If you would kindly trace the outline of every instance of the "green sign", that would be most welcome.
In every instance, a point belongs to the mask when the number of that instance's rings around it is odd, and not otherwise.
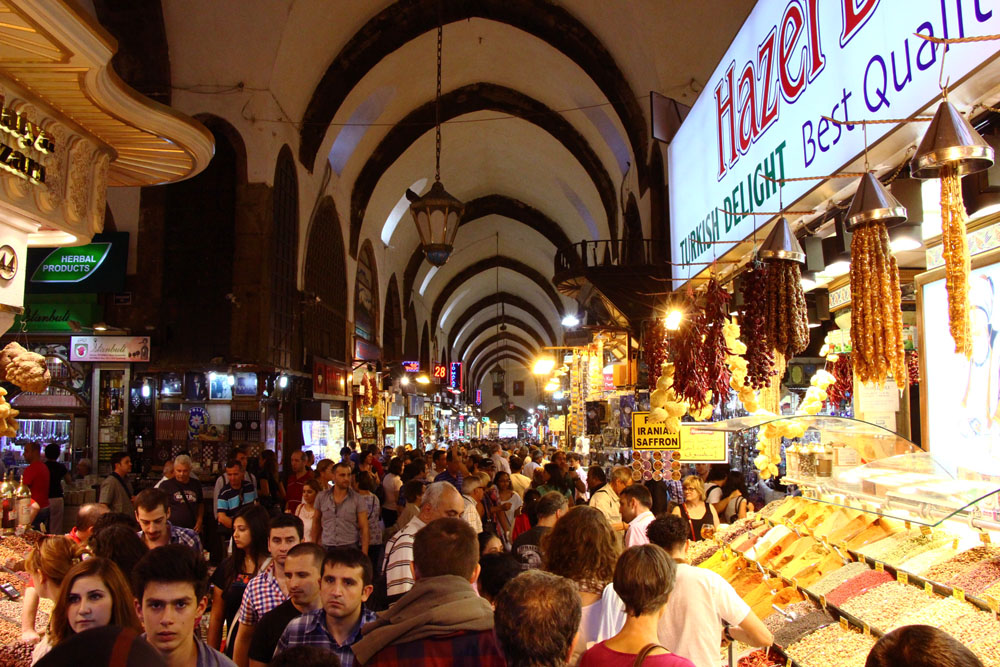
[[[12,331],[21,331],[21,322],[24,321],[24,332],[64,332],[79,331],[81,327],[90,327],[94,321],[99,320],[99,304],[90,302],[34,303],[28,302],[25,306],[25,311],[23,315],[18,315],[15,319]]]
[[[77,283],[92,275],[102,264],[110,251],[112,244],[108,242],[98,242],[76,247],[58,248],[52,251],[35,270],[31,278],[31,282],[38,283]]]

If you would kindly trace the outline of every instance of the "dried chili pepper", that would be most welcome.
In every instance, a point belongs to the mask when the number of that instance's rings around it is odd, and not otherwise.
[[[661,319],[657,319],[647,328],[644,343],[644,351],[648,373],[650,391],[655,390],[657,381],[661,373],[662,362],[666,360],[668,355],[667,344],[667,331],[664,323]]]
[[[679,333],[670,344],[671,358],[674,364],[674,391],[695,410],[705,407],[707,393],[712,390],[712,404],[716,403],[729,393],[730,372],[726,364],[726,357],[730,354],[723,333],[723,327],[728,316],[728,306],[731,296],[712,278],[706,292],[704,308],[686,318]]]

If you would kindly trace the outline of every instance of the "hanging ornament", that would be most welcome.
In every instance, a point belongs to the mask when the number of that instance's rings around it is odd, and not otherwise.
[[[956,352],[971,359],[972,347],[968,294],[969,286],[970,260],[966,232],[967,215],[961,193],[961,176],[986,170],[993,164],[994,151],[970,124],[947,99],[946,94],[934,117],[911,162],[911,174],[918,179],[941,178],[941,192],[942,242],[949,310],[949,325]]]

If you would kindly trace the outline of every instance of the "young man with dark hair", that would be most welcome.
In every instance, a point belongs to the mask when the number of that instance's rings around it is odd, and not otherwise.
[[[320,608],[322,604],[320,593],[321,573],[326,554],[324,549],[316,543],[301,543],[291,548],[286,558],[284,569],[288,584],[289,599],[265,614],[255,627],[249,651],[250,667],[266,667],[274,655],[279,641],[289,623],[300,616]]]
[[[133,511],[132,503],[135,495],[131,483],[127,480],[132,468],[131,459],[127,452],[114,452],[110,459],[113,472],[102,481],[98,501],[108,506],[111,511],[131,515]]]
[[[496,598],[494,616],[495,632],[508,667],[565,667],[570,659],[581,618],[581,601],[575,585],[570,580],[539,570],[532,570],[523,573],[508,583]]]
[[[182,544],[193,549],[200,555],[202,551],[202,546],[198,535],[191,529],[172,525],[169,520],[170,516],[170,499],[166,492],[158,488],[148,488],[139,493],[135,500],[135,516],[140,526],[138,535],[150,550],[168,544]]]
[[[625,548],[650,543],[646,533],[647,527],[655,518],[651,510],[652,499],[649,490],[643,485],[635,484],[623,489],[619,495],[620,511],[623,520],[628,526],[625,537]]]
[[[536,505],[537,522],[535,526],[520,534],[514,542],[511,550],[521,561],[525,569],[537,568],[541,567],[542,557],[541,541],[543,536],[552,529],[558,519],[568,511],[568,499],[561,493],[553,491],[545,494],[541,497]]]
[[[723,637],[755,647],[771,646],[772,634],[728,582],[715,572],[688,564],[688,550],[690,531],[687,521],[680,516],[668,515],[657,518],[648,525],[647,534],[651,544],[661,547],[677,564],[674,589],[658,622],[658,637],[661,644],[673,653],[688,659],[697,665],[715,664],[718,660],[719,647]],[[625,621],[625,606],[614,590],[605,589],[603,611],[597,638],[605,639],[619,633]]]
[[[235,461],[239,462],[246,478],[255,490],[257,487],[257,478],[247,469],[248,459],[248,450],[246,445],[238,445],[233,448],[229,458],[227,460],[230,464]],[[219,496],[225,487],[229,482],[227,475],[223,474],[218,477],[215,483],[213,491],[213,502],[212,507],[217,509]]]
[[[132,586],[136,599],[136,609],[146,631],[144,637],[163,656],[169,667],[233,667],[234,663],[199,639],[195,633],[196,621],[204,614],[208,601],[206,593],[208,584],[207,565],[193,550],[181,545],[169,545],[150,551],[141,559],[132,572]]]
[[[484,667],[502,667],[506,664],[499,651],[493,632],[493,612],[488,602],[478,596],[472,586],[479,574],[477,537],[468,523],[458,518],[443,518],[431,522],[416,534],[413,546],[415,585],[387,611],[366,627],[365,637],[351,647],[360,664],[377,666],[418,664],[429,665],[475,664]]]
[[[239,626],[234,642],[234,662],[241,667],[249,667],[249,651],[256,625],[264,615],[284,602],[289,598],[288,588],[289,584],[285,567],[289,551],[303,540],[304,528],[301,518],[288,514],[282,514],[271,520],[269,533],[268,546],[272,561],[246,586],[237,618]]]
[[[292,514],[295,514],[297,507],[301,504],[303,491],[305,485],[307,481],[313,478],[313,474],[311,470],[307,470],[305,454],[301,451],[293,451],[290,456],[291,472],[288,474],[285,485],[286,506],[285,511]]]
[[[351,667],[357,663],[350,647],[362,638],[361,627],[375,619],[375,614],[363,607],[372,592],[372,570],[369,558],[355,547],[330,549],[323,563],[320,591],[321,607],[290,622],[278,643],[277,655],[295,646],[317,646],[327,649],[335,655],[342,666]]]
[[[40,451],[40,444],[35,441],[27,441],[24,446],[23,456],[28,465],[21,474],[21,481],[30,489],[32,505],[31,524],[37,529],[42,521],[48,521],[49,493],[49,471],[42,458]]]
[[[256,502],[257,498],[255,483],[250,480],[246,479],[243,465],[237,460],[229,462],[226,467],[226,473],[227,485],[217,494],[216,517],[220,525],[226,532],[231,533],[233,520],[240,514],[243,508]]]
[[[523,572],[523,566],[515,555],[505,552],[491,553],[483,555],[480,559],[481,571],[478,580],[478,591],[483,598],[495,605],[496,598],[500,591],[512,580]]]
[[[452,448],[447,451],[445,455],[446,467],[444,471],[435,476],[434,481],[439,482],[443,481],[452,484],[462,494],[463,476],[461,472],[461,461],[460,450],[456,448]]]
[[[523,499],[525,493],[530,487],[531,483],[531,479],[522,474],[523,460],[520,456],[511,456],[510,461],[510,466],[511,470],[510,474],[511,484],[514,491]]]
[[[357,546],[367,555],[369,543],[369,526],[367,508],[361,495],[352,488],[352,469],[346,462],[340,462],[333,465],[334,487],[320,492],[315,501],[316,515],[313,521],[321,526],[321,543],[325,548]]]

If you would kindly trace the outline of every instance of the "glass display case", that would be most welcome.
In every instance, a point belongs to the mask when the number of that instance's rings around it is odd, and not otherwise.
[[[925,526],[936,526],[958,514],[975,527],[995,529],[1000,518],[1000,478],[953,465],[951,460],[926,451],[895,433],[876,425],[845,417],[758,415],[698,426],[693,431],[744,434],[751,429],[758,429],[756,437],[782,437],[783,467],[781,482],[799,488],[803,494],[818,501]]]

